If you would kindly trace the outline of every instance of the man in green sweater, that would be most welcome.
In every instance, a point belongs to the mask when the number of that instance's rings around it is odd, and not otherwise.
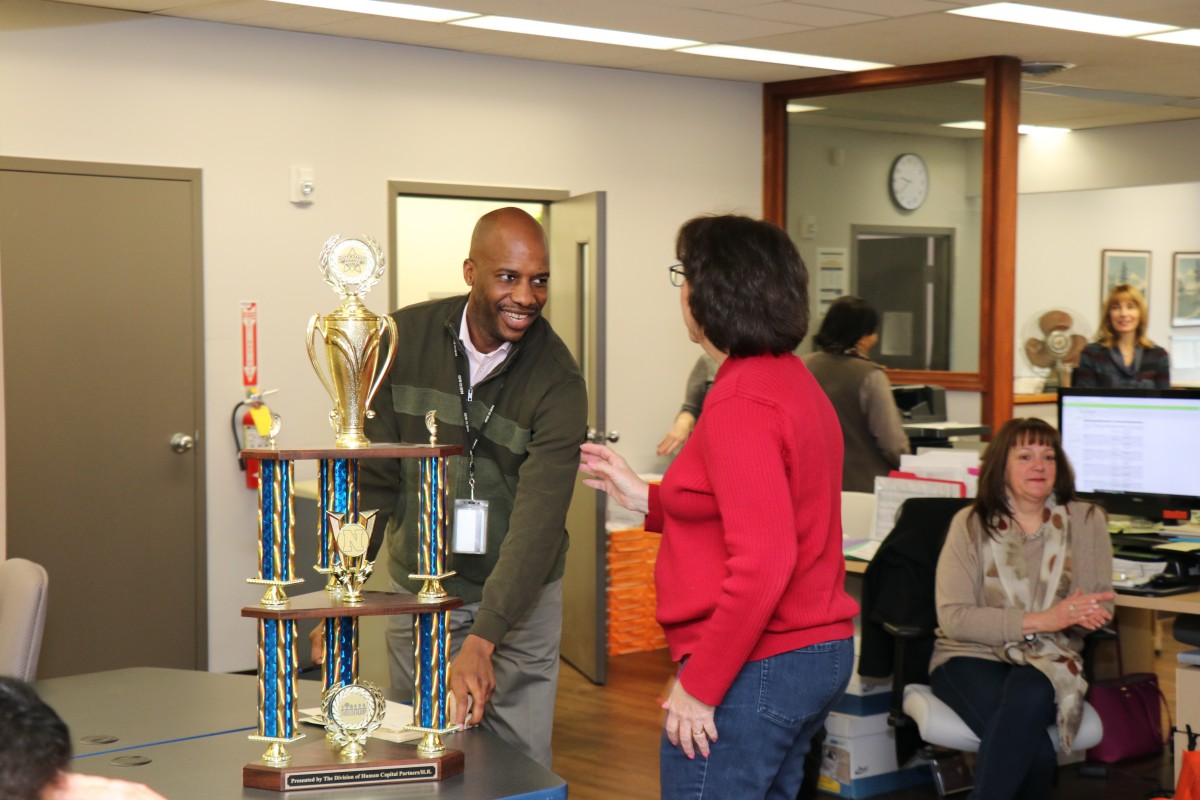
[[[426,412],[437,411],[438,443],[464,445],[465,453],[449,459],[447,483],[453,500],[487,501],[486,534],[478,548],[455,546],[448,568],[457,574],[442,583],[449,594],[463,598],[466,605],[451,612],[450,688],[456,701],[455,722],[479,723],[549,768],[562,616],[562,577],[569,540],[564,525],[587,421],[586,387],[571,353],[540,314],[547,300],[549,268],[544,230],[534,218],[517,208],[501,208],[478,220],[463,268],[468,295],[414,305],[393,313],[398,333],[397,357],[371,405],[376,415],[364,427],[373,442],[427,442]],[[379,509],[376,530],[386,528],[387,562],[396,590],[415,592],[421,587],[407,576],[417,572],[418,465],[415,460],[361,460],[361,505]],[[393,688],[407,696],[413,688],[412,618],[401,616],[389,620],[388,641]]]

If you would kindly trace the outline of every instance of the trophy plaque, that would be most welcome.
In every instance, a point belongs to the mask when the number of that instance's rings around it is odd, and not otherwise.
[[[397,332],[392,317],[376,315],[364,306],[361,299],[380,279],[384,272],[385,260],[377,243],[369,237],[345,239],[335,235],[325,243],[320,261],[322,276],[343,300],[342,305],[330,314],[313,316],[308,324],[307,345],[310,360],[322,384],[335,404],[329,418],[335,432],[335,445],[340,448],[364,448],[371,444],[363,432],[364,420],[373,415],[367,407],[391,366],[397,346]],[[385,330],[389,333],[387,353],[380,368],[380,345]],[[317,337],[321,338],[323,359],[318,354]]]

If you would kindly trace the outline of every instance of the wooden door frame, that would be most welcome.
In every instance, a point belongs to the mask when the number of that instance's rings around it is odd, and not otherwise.
[[[203,253],[202,170],[195,168],[171,167],[0,156],[0,171],[138,179],[182,181],[190,185],[193,236],[191,249],[193,308],[192,340],[194,371],[193,377],[195,417],[194,477],[195,515],[194,577],[196,588],[196,669],[208,669],[207,521],[206,472],[206,436]],[[3,391],[3,363],[0,359],[0,395]],[[6,447],[0,454],[7,471],[7,452]],[[5,543],[8,535],[4,529]]]
[[[995,430],[1012,416],[1013,404],[1015,261],[1018,144],[1017,132],[1020,110],[1021,60],[1007,56],[991,56],[964,60],[886,68],[764,84],[763,96],[764,166],[763,191],[764,218],[786,228],[787,101],[796,97],[867,91],[984,78],[984,116],[980,293],[980,350],[978,372],[888,371],[892,383],[933,383],[952,390],[979,391],[981,395],[981,422]]]
[[[553,228],[553,203],[572,199],[570,191],[542,188],[389,180],[387,185],[388,221],[388,255],[393,266],[387,273],[389,299],[396,297],[397,231],[395,198],[403,196],[463,200],[486,200],[502,202],[541,203],[547,207],[547,222],[550,232]],[[597,610],[596,626],[599,639],[599,684],[606,682],[608,637],[607,622],[607,532],[604,525],[603,502],[600,502],[596,527],[598,542],[604,546],[597,556],[596,572]],[[604,261],[607,252],[605,230],[601,229],[595,257],[602,270],[597,277],[599,283],[596,314],[603,325],[605,311]],[[590,411],[588,424],[606,422],[606,382],[602,380],[595,396],[596,420],[591,419]],[[602,370],[606,359],[605,341],[601,338],[595,342],[595,357]],[[598,190],[601,215],[607,220],[607,194]],[[566,611],[566,598],[564,594],[564,622]]]

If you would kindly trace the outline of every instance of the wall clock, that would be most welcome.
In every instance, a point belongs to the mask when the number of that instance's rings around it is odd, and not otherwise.
[[[906,210],[915,210],[925,202],[929,187],[929,177],[927,165],[921,157],[912,153],[905,153],[898,156],[891,165],[889,175],[889,193],[894,203],[899,207]]]

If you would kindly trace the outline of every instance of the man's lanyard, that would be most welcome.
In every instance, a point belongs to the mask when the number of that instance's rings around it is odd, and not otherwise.
[[[470,383],[470,365],[465,353],[460,353],[458,340],[456,336],[451,339],[457,367],[457,384],[464,421],[465,438],[468,444],[468,462],[470,499],[475,501],[475,451],[483,435],[484,430],[490,420],[507,377],[507,372],[500,377],[493,401],[473,439],[469,419],[468,404],[473,398],[474,387]],[[464,378],[464,365],[467,373]],[[510,353],[509,358],[514,354]]]

